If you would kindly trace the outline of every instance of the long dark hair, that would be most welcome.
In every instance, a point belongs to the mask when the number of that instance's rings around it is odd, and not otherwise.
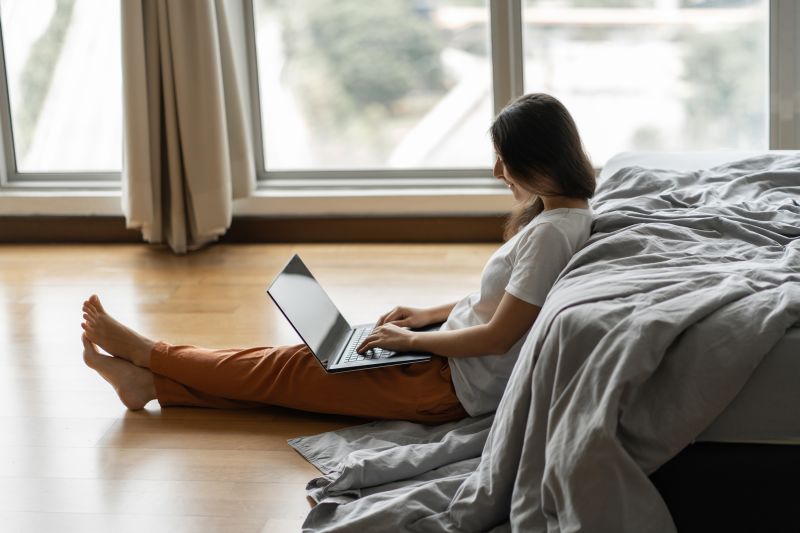
[[[539,93],[531,93],[520,97],[505,107],[495,119],[490,129],[491,137],[496,151],[515,181],[536,195],[528,205],[518,206],[506,222],[505,238],[512,236],[541,212],[544,206],[540,196],[560,196],[588,199],[594,195],[596,185],[595,172],[582,144],[576,125],[570,114],[561,102],[550,95]]]

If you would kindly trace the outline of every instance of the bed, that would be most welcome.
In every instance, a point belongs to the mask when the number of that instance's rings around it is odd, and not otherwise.
[[[496,413],[440,426],[424,426],[403,422],[378,422],[290,441],[323,475],[308,483],[309,496],[317,502],[303,528],[315,531],[387,530],[430,532],[453,531],[783,531],[800,529],[800,519],[793,506],[800,496],[796,480],[800,471],[800,211],[800,153],[621,154],[609,161],[599,180],[592,237],[561,273],[527,339]]]
[[[800,477],[800,328],[792,328],[764,358],[739,394],[709,427],[698,436],[696,441],[650,476],[670,509],[679,531],[800,531],[800,512],[796,507],[800,497],[797,481]],[[664,168],[687,171],[707,168],[757,155],[757,152],[697,152],[693,153],[622,153],[610,159],[599,176],[600,181],[624,167]]]

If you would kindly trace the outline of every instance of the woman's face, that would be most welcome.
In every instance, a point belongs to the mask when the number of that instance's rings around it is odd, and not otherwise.
[[[497,156],[493,171],[493,175],[498,179],[504,181],[512,193],[515,199],[519,203],[527,203],[533,198],[534,194],[530,191],[522,187],[521,183],[515,180],[508,171],[501,157]]]

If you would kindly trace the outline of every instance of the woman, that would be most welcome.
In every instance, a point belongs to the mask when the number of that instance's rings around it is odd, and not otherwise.
[[[570,114],[558,100],[545,94],[528,94],[503,109],[490,128],[497,157],[493,175],[507,184],[518,204],[506,225],[506,242],[492,255],[482,274],[480,290],[455,303],[424,309],[397,307],[380,318],[374,330],[357,349],[362,352],[374,347],[431,352],[436,355],[430,362],[327,375],[304,345],[265,348],[214,350],[155,342],[118,323],[105,311],[96,295],[83,303],[84,360],[112,384],[125,406],[138,410],[155,398],[162,406],[251,407],[262,405],[277,405],[318,412],[439,423],[495,411],[526,336],[532,326],[555,279],[573,255],[589,239],[591,214],[588,202],[595,190],[595,175]],[[415,332],[408,329],[444,321],[442,329],[434,332]],[[112,356],[99,354],[96,344]]]

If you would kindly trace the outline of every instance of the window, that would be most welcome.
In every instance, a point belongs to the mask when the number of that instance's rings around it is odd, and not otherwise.
[[[10,113],[12,152],[15,173],[22,177],[26,174],[77,173],[83,177],[88,173],[120,171],[122,154],[122,125],[119,2],[103,0],[0,0],[0,17]]]
[[[525,0],[523,12],[524,32],[524,75],[526,92],[547,92],[561,99],[573,115],[595,164],[600,166],[614,154],[624,150],[662,150],[767,149],[768,145],[768,2],[764,0],[575,0],[563,1]]]
[[[264,153],[267,170],[402,169],[439,168],[486,168],[493,157],[486,132],[493,114],[489,36],[489,9],[487,0],[413,1],[401,0],[255,0],[255,15]]]
[[[369,179],[369,186],[415,184],[496,186],[489,177],[493,156],[487,129],[492,118],[508,100],[524,92],[548,92],[562,100],[574,116],[595,166],[600,166],[615,153],[626,150],[688,150],[800,148],[800,116],[795,96],[800,88],[800,70],[796,69],[796,49],[800,41],[800,9],[794,0],[250,0],[246,4],[247,44],[251,57],[250,78],[255,114],[256,156],[262,183],[291,188],[303,183],[321,187],[352,186],[340,178]],[[101,0],[1,0],[0,116],[6,183],[118,179],[122,164],[122,122],[119,1]],[[117,187],[113,181],[94,182],[96,186]]]
[[[769,85],[769,0],[567,0],[429,1],[387,0],[365,3],[355,0],[254,0],[265,170],[273,175],[303,175],[303,171],[370,170],[391,169],[435,169],[488,168],[492,157],[486,130],[493,114],[511,98],[525,92],[547,92],[560,98],[573,114],[596,167],[621,150],[669,150],[768,149]],[[510,16],[504,25],[492,19]],[[494,49],[487,45],[494,30]],[[494,87],[489,82],[493,67]]]

